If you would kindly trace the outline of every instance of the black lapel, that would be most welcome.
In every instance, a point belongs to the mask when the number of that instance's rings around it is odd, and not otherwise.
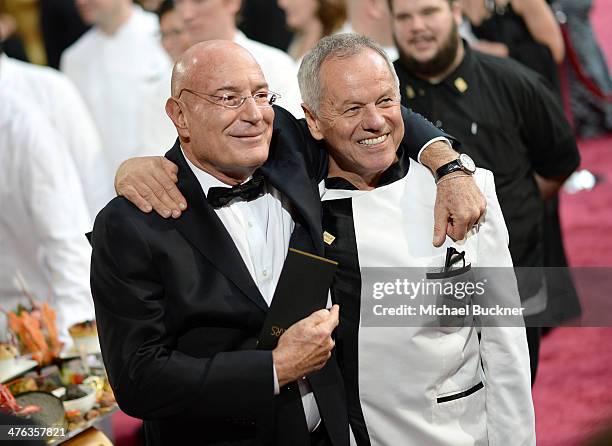
[[[251,300],[264,311],[268,312],[268,306],[253,280],[242,258],[231,237],[213,209],[206,200],[205,196],[197,179],[186,162],[177,139],[174,147],[165,156],[178,166],[178,187],[188,202],[188,209],[182,213],[181,217],[173,221],[177,229],[222,273],[229,279]]]
[[[281,137],[282,130],[275,128],[270,146],[270,152],[268,160],[259,170],[273,186],[288,198],[301,219],[308,231],[312,240],[317,255],[323,255],[323,244],[321,218],[321,207],[318,186],[308,175],[305,165],[305,161],[299,147],[289,147],[286,139]]]

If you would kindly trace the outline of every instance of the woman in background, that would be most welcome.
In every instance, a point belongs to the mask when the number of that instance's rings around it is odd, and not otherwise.
[[[288,27],[295,33],[293,38],[287,51],[295,61],[299,61],[321,38],[335,33],[342,27],[346,19],[346,8],[344,0],[277,0],[280,8],[284,10]]]

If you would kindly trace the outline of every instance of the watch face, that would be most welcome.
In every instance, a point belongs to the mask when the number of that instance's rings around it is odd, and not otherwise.
[[[471,173],[475,172],[476,167],[474,161],[466,154],[461,154],[459,157],[459,161],[463,167],[465,169]]]

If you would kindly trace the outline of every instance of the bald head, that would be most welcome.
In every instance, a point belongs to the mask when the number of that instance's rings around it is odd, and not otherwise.
[[[274,112],[269,101],[268,85],[260,67],[248,51],[233,42],[224,40],[212,40],[195,44],[183,54],[174,66],[171,83],[172,97],[166,101],[166,111],[176,127],[185,156],[197,167],[207,172],[223,182],[232,185],[245,180],[267,159],[272,130]]]
[[[182,54],[175,64],[172,72],[171,87],[171,93],[173,97],[177,97],[180,91],[185,88],[194,88],[194,84],[199,84],[209,78],[213,72],[217,73],[235,68],[236,64],[243,64],[246,66],[256,66],[260,70],[259,66],[251,54],[245,49],[239,45],[227,40],[212,40],[198,43],[192,46]]]

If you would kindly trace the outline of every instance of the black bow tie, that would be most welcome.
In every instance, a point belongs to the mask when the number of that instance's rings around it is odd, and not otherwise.
[[[263,176],[256,176],[244,184],[231,187],[212,187],[208,190],[207,199],[213,208],[219,208],[228,205],[233,199],[240,198],[246,201],[250,201],[255,199],[264,194],[265,181]]]

